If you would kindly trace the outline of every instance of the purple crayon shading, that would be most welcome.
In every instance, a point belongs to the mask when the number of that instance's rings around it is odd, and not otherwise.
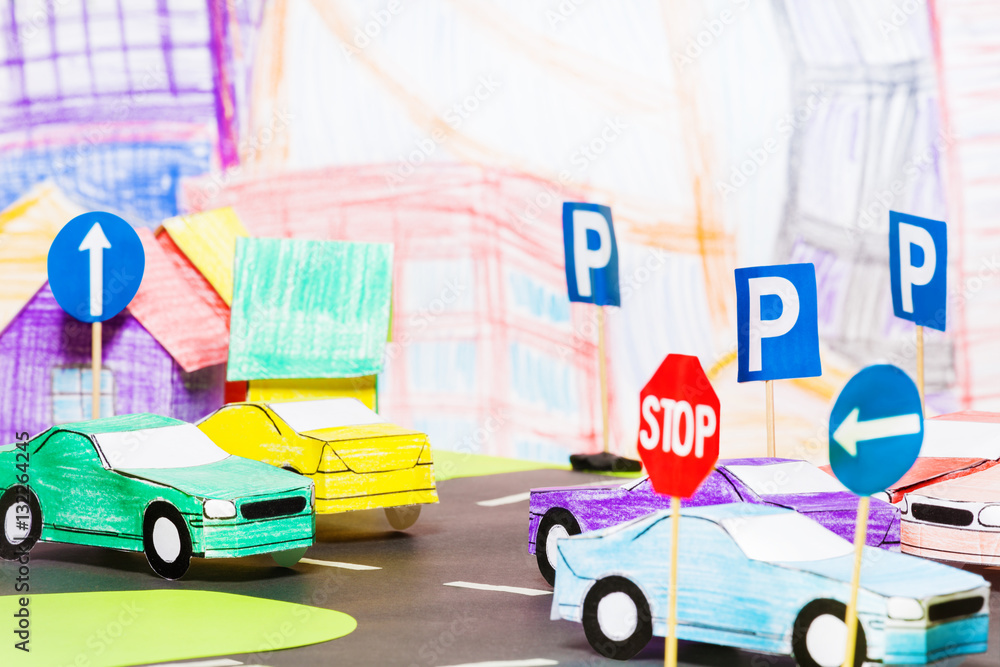
[[[0,412],[14,417],[0,421],[0,443],[12,442],[17,432],[38,433],[56,424],[89,418],[91,408],[90,343],[90,326],[76,321],[59,307],[46,283],[0,335]],[[187,374],[152,335],[126,310],[103,324],[102,415],[116,415],[149,412],[194,422],[223,404],[225,365],[212,366]]]
[[[845,539],[852,540],[859,498],[847,491],[834,479],[808,462],[786,459],[751,458],[722,460],[693,496],[682,501],[682,508],[737,503],[785,507],[806,515]],[[546,546],[539,543],[546,540],[552,528],[557,527],[555,534],[564,535],[601,529],[620,524],[670,507],[670,498],[654,492],[647,477],[621,485],[602,486],[540,488],[531,490],[529,510],[529,553],[536,554],[543,575],[551,575],[553,569],[545,556]],[[899,509],[886,502],[872,498],[866,545],[893,550],[899,550],[900,532]],[[550,518],[543,520],[550,511]]]

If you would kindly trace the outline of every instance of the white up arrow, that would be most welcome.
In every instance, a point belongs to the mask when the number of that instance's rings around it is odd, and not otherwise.
[[[85,236],[79,247],[79,251],[89,251],[90,285],[90,315],[94,317],[100,317],[103,313],[103,249],[110,249],[111,245],[104,233],[100,223],[95,223]]]
[[[921,415],[917,413],[886,417],[863,421],[858,421],[859,409],[855,407],[835,431],[833,437],[850,456],[857,456],[857,442],[919,433],[921,429]]]

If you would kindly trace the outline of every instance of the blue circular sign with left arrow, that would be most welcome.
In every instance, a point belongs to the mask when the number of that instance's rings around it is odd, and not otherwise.
[[[62,309],[75,318],[84,322],[103,322],[121,312],[131,301],[137,292],[142,279],[145,262],[144,251],[140,238],[132,227],[118,216],[104,212],[91,212],[76,217],[66,224],[57,235],[50,248],[47,262],[49,283],[56,300]]]
[[[867,496],[883,491],[903,477],[917,459],[922,445],[924,429],[920,394],[915,384],[904,371],[894,365],[874,365],[861,370],[845,385],[835,403],[829,422],[829,457],[832,470],[842,484],[858,495]]]

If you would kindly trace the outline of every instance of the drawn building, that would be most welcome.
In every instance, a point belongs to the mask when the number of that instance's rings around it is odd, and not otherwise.
[[[210,288],[197,289],[200,276],[173,247],[169,236],[139,229],[147,263],[139,291],[127,309],[102,325],[101,415],[151,412],[194,421],[222,404],[224,395],[225,363],[228,343],[228,317],[224,305]],[[0,422],[0,442],[11,442],[17,432],[37,433],[52,425],[91,417],[91,328],[64,313],[55,301],[46,281],[46,259],[49,246],[63,224],[82,212],[51,184],[39,184],[0,214],[0,272],[5,288],[0,305],[0,405],[6,418]]]
[[[228,1],[90,3],[73,0],[53,3],[9,2],[9,11],[0,12],[0,172],[0,207],[5,207],[38,182],[51,179],[72,198],[89,208],[115,211],[134,224],[148,227],[176,213],[177,187],[182,177],[206,173],[214,163],[226,166],[236,163],[237,123],[229,27],[233,18]]]
[[[392,420],[425,430],[441,448],[564,462],[568,452],[592,450],[598,440],[600,417],[597,382],[596,332],[585,308],[568,304],[561,250],[560,206],[545,207],[537,221],[530,216],[537,198],[553,197],[553,187],[534,178],[507,171],[454,165],[425,167],[397,184],[386,178],[393,165],[370,165],[292,173],[276,177],[244,178],[219,188],[209,179],[194,180],[185,185],[186,208],[205,210],[231,206],[252,236],[386,242],[394,243],[392,342],[387,347],[386,366],[379,383],[379,408]]]
[[[7,416],[0,426],[0,439],[10,443],[18,432],[38,433],[52,425],[88,419],[91,415],[91,327],[70,317],[59,307],[46,283],[0,335],[0,380],[3,384],[0,407]],[[151,412],[194,421],[222,404],[224,368],[216,365],[189,374],[140,323],[130,312],[125,311],[103,324],[103,349],[101,379],[101,415]]]
[[[944,158],[947,165],[949,248],[953,274],[948,277],[952,292],[948,324],[955,350],[955,391],[960,409],[1000,411],[1000,358],[996,353],[997,330],[1000,325],[1000,292],[997,288],[1000,269],[1000,235],[996,234],[997,219],[996,212],[1000,203],[1000,163],[996,158],[1000,137],[1000,118],[993,106],[1000,97],[1000,78],[997,66],[997,37],[1000,33],[1000,7],[995,3],[964,3],[953,0],[940,0],[929,4],[935,50],[939,54],[937,74],[942,110],[942,127],[949,142]]]
[[[786,206],[775,252],[776,261],[812,262],[816,265],[821,339],[836,353],[861,365],[883,358],[916,373],[913,325],[893,317],[888,258],[888,213],[889,209],[940,220],[947,218],[942,157],[950,141],[942,133],[930,28],[926,13],[919,11],[898,26],[879,15],[881,5],[813,4],[806,10],[794,2],[776,2],[778,23],[791,46],[792,110],[786,125],[791,133]],[[953,408],[948,391],[955,379],[952,338],[929,331],[926,354],[929,409],[945,412]],[[857,31],[857,25],[871,26],[871,30]]]

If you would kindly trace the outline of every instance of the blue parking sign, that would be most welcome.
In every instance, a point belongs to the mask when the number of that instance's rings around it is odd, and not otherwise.
[[[885,364],[870,366],[857,373],[842,389],[832,410],[829,422],[829,458],[832,471],[844,486],[859,495],[870,495],[883,491],[903,477],[917,459],[922,445],[924,430],[921,398],[916,386],[906,373],[897,367]]]
[[[144,251],[140,238],[131,226],[118,216],[104,212],[89,212],[72,219],[60,230],[49,249],[47,264],[49,283],[55,298],[62,309],[78,320],[91,323],[108,320],[125,308],[136,294],[142,279],[145,263]]]
[[[566,273],[570,301],[593,303],[600,306],[608,305],[620,306],[618,255],[610,207],[585,203],[563,202],[563,225]]]
[[[737,299],[738,353],[738,382],[819,376],[822,372],[819,349],[816,277],[814,264],[800,263],[735,269]]]
[[[946,327],[947,273],[947,226],[945,222],[889,211],[889,242],[890,274],[893,306],[896,317],[912,321],[918,325],[944,331]]]

